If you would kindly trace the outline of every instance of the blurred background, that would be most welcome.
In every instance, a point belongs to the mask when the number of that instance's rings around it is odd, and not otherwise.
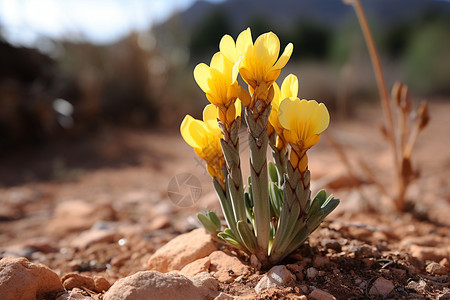
[[[352,7],[337,0],[211,0],[207,1],[187,0],[65,0],[0,0],[0,186],[41,179],[57,179],[64,170],[96,168],[104,164],[136,164],[140,163],[123,129],[150,131],[165,134],[177,134],[180,122],[187,113],[199,118],[207,100],[193,79],[192,70],[200,62],[208,63],[224,33],[235,37],[247,27],[251,27],[254,40],[261,33],[273,31],[280,37],[282,49],[291,41],[295,52],[279,79],[292,72],[300,78],[300,97],[325,102],[337,119],[352,119],[359,104],[379,101],[375,80],[361,31]],[[362,0],[380,55],[389,88],[398,79],[408,84],[414,97],[434,101],[450,99],[450,2],[433,0]]]

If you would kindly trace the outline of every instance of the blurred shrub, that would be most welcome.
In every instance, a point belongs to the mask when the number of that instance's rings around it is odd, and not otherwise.
[[[294,26],[292,32],[288,41],[293,42],[296,47],[294,47],[293,58],[298,59],[313,59],[322,60],[327,57],[330,45],[331,44],[332,30],[329,28],[314,22],[303,20]]]
[[[450,94],[450,42],[449,33],[450,23],[448,19],[437,19],[418,27],[412,36],[405,53],[404,62],[411,88],[414,91],[423,94]]]
[[[198,22],[193,31],[191,37],[190,47],[191,59],[196,60],[201,60],[209,63],[208,57],[213,53],[217,52],[219,43],[223,35],[230,34],[230,29],[229,20],[226,14],[220,10],[216,10],[209,14],[202,20]]]

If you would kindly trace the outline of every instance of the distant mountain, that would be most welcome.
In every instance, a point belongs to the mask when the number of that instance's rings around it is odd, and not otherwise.
[[[227,15],[232,22],[234,30],[238,31],[248,26],[249,21],[255,18],[263,18],[270,23],[282,27],[289,27],[289,24],[297,23],[301,20],[315,21],[327,26],[339,26],[351,17],[354,17],[352,7],[338,0],[229,0],[218,4],[214,4],[200,0],[196,2],[188,9],[180,14],[180,18],[184,28],[189,29],[193,28],[210,13],[219,11]],[[422,15],[426,12],[436,11],[440,13],[445,13],[450,15],[450,2],[430,0],[363,0],[362,3],[366,13],[370,19],[375,19],[379,25],[390,24],[398,20],[412,20]]]

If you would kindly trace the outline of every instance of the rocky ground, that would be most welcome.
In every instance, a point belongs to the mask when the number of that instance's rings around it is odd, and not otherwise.
[[[408,197],[415,205],[414,213],[398,214],[393,209],[392,202],[368,181],[357,162],[362,159],[378,177],[387,190],[392,191],[393,174],[388,149],[377,128],[380,112],[377,108],[361,106],[352,120],[332,122],[329,132],[340,144],[350,159],[351,168],[361,182],[349,180],[347,168],[326,137],[310,153],[313,191],[323,187],[341,199],[341,204],[311,236],[309,241],[281,264],[269,270],[258,270],[247,256],[211,239],[199,226],[194,216],[197,211],[207,208],[218,210],[218,203],[203,166],[177,133],[140,130],[105,130],[97,136],[77,143],[62,142],[43,146],[38,149],[17,151],[0,158],[0,250],[0,299],[273,299],[450,299],[449,271],[450,267],[450,163],[448,131],[448,114],[450,103],[431,102],[431,123],[421,137],[413,155],[414,167],[420,168],[421,176],[409,189]],[[199,180],[201,193],[196,194],[193,202],[171,201],[170,191],[183,195],[190,192],[183,187],[177,191],[173,190],[172,180],[184,172]],[[249,156],[244,144],[242,156]],[[248,174],[248,168],[244,162],[244,174]]]

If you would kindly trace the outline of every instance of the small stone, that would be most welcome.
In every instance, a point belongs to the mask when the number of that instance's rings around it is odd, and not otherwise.
[[[381,255],[377,249],[368,245],[351,245],[347,247],[347,251],[355,253],[356,256],[361,258],[368,257],[373,257],[377,258],[381,257]]]
[[[330,262],[329,258],[327,256],[316,255],[313,259],[313,266],[316,268],[321,268],[329,264]]]
[[[204,257],[206,258],[202,258],[190,263],[181,269],[180,273],[185,276],[188,277],[192,277],[202,272],[207,272],[209,271],[210,263],[210,258],[208,257]]]
[[[363,261],[367,267],[367,268],[371,268],[376,262],[376,259],[374,258],[364,258]]]
[[[94,203],[81,200],[67,200],[69,201],[64,201],[58,204],[54,211],[53,216],[46,226],[46,231],[52,235],[59,236],[63,236],[70,232],[82,231],[88,229],[98,221],[105,219],[110,219],[114,216],[115,212],[111,205],[109,203],[101,204]]]
[[[218,296],[213,299],[216,300],[232,300],[234,299],[233,296],[230,295],[222,292],[220,292]]]
[[[222,251],[215,251],[209,255],[210,263],[210,270],[215,278],[219,281],[223,283],[229,283],[239,276],[244,275],[250,275],[250,267],[242,262],[236,257],[228,254]]]
[[[288,264],[286,267],[295,275],[298,281],[303,281],[304,279],[303,271],[303,267],[301,265],[295,264]]]
[[[74,288],[85,288],[90,290],[94,290],[95,286],[95,284],[94,279],[88,276],[76,273],[68,273],[61,278],[61,281],[63,285],[66,290],[70,290]]]
[[[57,274],[44,265],[29,262],[26,258],[16,258],[6,257],[0,260],[0,294],[3,299],[51,299],[55,297],[57,293],[64,290]]]
[[[209,255],[217,249],[211,238],[210,234],[207,234],[203,228],[199,228],[188,233],[178,236],[156,251],[150,258],[148,262],[148,269],[155,270],[162,272],[166,272],[174,270],[180,270],[188,264],[198,259],[203,258]]]
[[[410,281],[407,285],[406,288],[412,290],[413,290],[421,294],[425,292],[427,288],[427,283],[423,280],[422,279],[418,282],[414,281]]]
[[[101,276],[95,276],[93,277],[95,286],[94,289],[94,291],[100,293],[104,291],[107,291],[111,286],[111,285],[107,279]]]
[[[407,274],[406,270],[396,268],[392,268],[391,270],[395,278],[404,279],[405,279]]]
[[[160,215],[156,217],[155,217],[151,222],[148,229],[151,231],[163,229],[168,227],[169,225],[170,227],[170,218],[166,215]]]
[[[193,300],[199,300],[211,298],[217,296],[217,285],[214,285],[211,278],[198,279],[196,283],[190,280],[181,274],[171,273],[162,273],[155,271],[141,271],[127,277],[120,279],[114,283],[108,291],[104,295],[103,300],[138,300],[142,299],[163,300],[184,300],[188,299]]]
[[[336,298],[331,294],[327,292],[320,289],[314,289],[309,296],[313,299],[318,300],[336,300]]]
[[[341,250],[341,245],[337,240],[333,239],[324,239],[322,240],[321,241],[321,245],[326,248],[328,249],[332,249],[336,251],[336,252],[340,252]]]
[[[444,266],[450,269],[450,263],[448,259],[447,258],[443,258],[439,263],[443,266]]]
[[[129,259],[129,254],[125,253],[120,255],[119,255],[112,258],[110,263],[112,266],[119,267],[123,266],[125,262]]]
[[[55,300],[92,300],[92,299],[87,292],[83,290],[78,288],[75,288],[69,291],[65,291],[60,293],[56,296]]]
[[[50,253],[57,252],[59,248],[58,243],[53,239],[46,237],[38,237],[36,238],[32,238],[28,240],[24,243],[24,246],[35,250],[46,254]]]
[[[272,288],[287,286],[291,286],[295,284],[295,277],[286,267],[282,265],[278,265],[271,268],[261,279],[258,283],[255,288],[256,293],[260,293],[265,290]]]
[[[73,248],[83,249],[87,248],[92,245],[98,243],[113,243],[116,238],[116,232],[113,230],[94,229],[90,229],[82,232],[78,237],[73,240],[71,244]]]
[[[409,248],[410,252],[412,256],[417,258],[422,261],[432,260],[433,261],[439,261],[443,259],[443,258],[450,257],[450,247],[443,247],[427,246],[415,245],[411,245]]]
[[[306,270],[306,275],[308,279],[313,279],[317,276],[319,272],[316,268],[312,267],[311,267]]]
[[[385,297],[394,289],[394,285],[391,281],[386,279],[382,277],[380,277],[376,279],[371,288],[369,291],[369,294],[375,296],[380,296]]]
[[[445,275],[448,273],[448,269],[444,266],[435,262],[432,262],[426,266],[426,270],[429,274],[436,275]]]

